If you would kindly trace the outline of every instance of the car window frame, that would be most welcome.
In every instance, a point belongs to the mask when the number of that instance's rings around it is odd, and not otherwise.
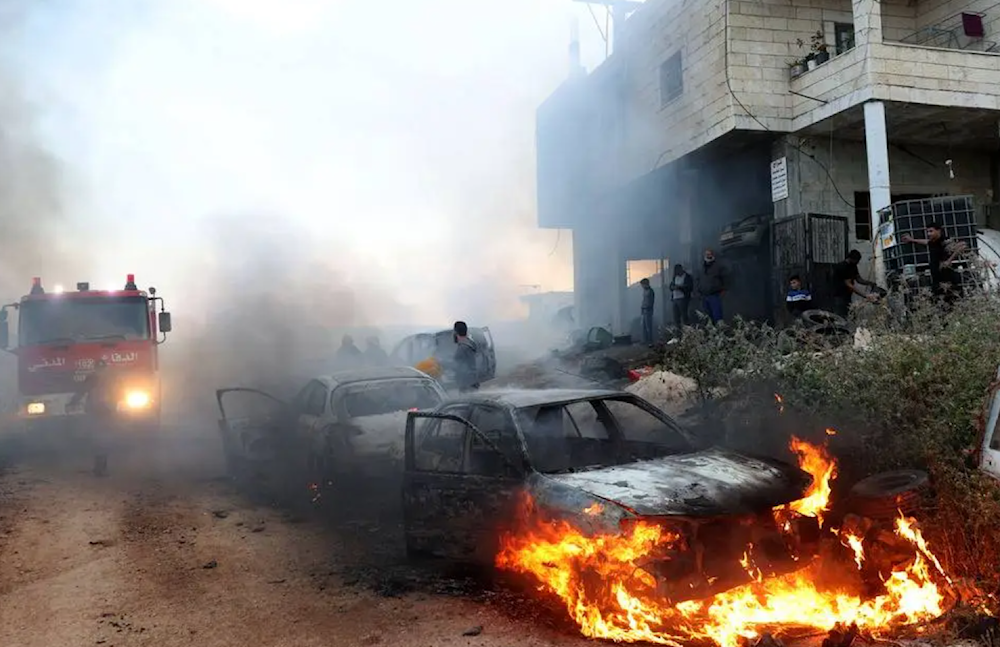
[[[620,427],[619,422],[611,409],[606,403],[610,401],[624,402],[638,407],[660,421],[687,444],[687,450],[696,451],[696,445],[694,440],[673,418],[641,398],[629,394],[604,396],[594,401],[599,402],[609,418],[615,431],[618,441],[631,442],[650,442],[630,439]]]
[[[446,395],[441,390],[435,381],[431,379],[414,375],[415,376],[392,377],[355,382],[339,385],[330,391],[329,400],[330,411],[340,419],[345,420],[352,419],[346,407],[345,398],[354,386],[363,389],[365,385],[382,384],[396,382],[417,382],[433,393],[437,399],[434,408],[438,407],[446,401]]]
[[[435,413],[454,416],[465,421],[462,441],[461,464],[456,472],[424,469],[419,466],[420,439],[414,431],[412,471],[417,474],[428,475],[447,476],[451,477],[458,476],[465,476],[464,471],[468,455],[471,433],[471,429],[468,414],[472,409],[473,405],[469,403],[454,403],[435,411]],[[456,421],[443,418],[427,418],[429,426],[427,433],[435,433],[444,421],[455,423]]]
[[[467,426],[467,431],[469,438],[466,444],[466,454],[463,467],[463,474],[470,477],[479,478],[505,479],[516,478],[522,474],[514,474],[510,470],[502,474],[477,474],[469,471],[476,428],[485,439],[489,441],[488,430],[477,422],[483,412],[497,412],[502,415],[513,438],[512,446],[516,452],[516,456],[507,456],[503,451],[502,444],[495,447],[486,446],[492,451],[500,455],[512,470],[522,473],[527,470],[527,461],[520,430],[515,416],[512,411],[505,407],[489,403],[471,403],[469,415],[466,419],[471,426]],[[506,429],[500,429],[501,435]]]

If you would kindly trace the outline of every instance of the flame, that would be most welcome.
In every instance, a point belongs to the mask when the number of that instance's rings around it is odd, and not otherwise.
[[[837,430],[833,428],[826,428],[825,431],[826,435],[831,436],[837,435]]]
[[[602,513],[604,509],[604,507],[600,502],[596,502],[591,505],[583,510],[586,515],[592,516],[596,516]]]
[[[805,628],[829,631],[839,624],[856,626],[877,636],[892,629],[930,620],[944,614],[944,595],[935,583],[929,564],[938,569],[938,561],[929,551],[913,519],[899,518],[895,533],[914,547],[915,556],[910,566],[897,568],[884,581],[884,592],[868,600],[847,591],[823,591],[812,581],[817,566],[779,578],[764,579],[752,559],[753,545],[749,545],[739,562],[751,576],[752,582],[701,601],[686,601],[673,604],[657,593],[655,577],[641,565],[681,544],[678,535],[641,521],[622,532],[587,535],[565,521],[538,523],[529,531],[504,535],[497,566],[536,577],[541,588],[558,596],[585,636],[619,642],[647,642],[678,647],[686,641],[710,639],[721,647],[738,647],[742,640],[783,629]],[[851,548],[859,567],[864,557],[860,538],[845,534],[842,539]]]
[[[566,520],[539,520],[532,500],[526,498],[520,530],[504,534],[496,561],[498,567],[534,577],[541,589],[557,596],[586,637],[623,642],[643,642],[679,647],[694,640],[710,640],[722,647],[737,647],[744,641],[771,632],[791,629],[828,630],[853,625],[876,637],[903,626],[925,622],[943,615],[945,594],[936,582],[943,581],[950,587],[952,582],[922,536],[915,520],[900,515],[894,524],[895,535],[912,547],[913,557],[908,564],[893,567],[882,579],[882,592],[872,597],[861,596],[861,568],[868,558],[862,538],[846,532],[839,533],[839,541],[849,549],[857,569],[851,581],[837,589],[822,588],[816,581],[824,565],[821,560],[789,575],[767,578],[754,560],[754,544],[748,544],[741,556],[729,556],[746,575],[747,583],[703,600],[669,601],[651,565],[666,564],[691,548],[682,531],[638,519],[616,531],[584,532]],[[836,464],[825,449],[793,437],[789,446],[797,454],[801,468],[815,479],[804,498],[774,511],[779,527],[789,531],[795,514],[821,519],[830,506],[831,482],[836,475]],[[596,504],[583,510],[593,517]]]

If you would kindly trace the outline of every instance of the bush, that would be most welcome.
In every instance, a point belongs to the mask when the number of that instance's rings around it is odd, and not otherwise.
[[[741,321],[718,327],[708,325],[688,330],[664,357],[667,369],[696,379],[702,398],[708,403],[723,390],[730,405],[745,410],[747,401],[759,408],[761,389],[782,394],[784,408],[798,419],[840,430],[830,445],[840,461],[841,480],[848,485],[869,474],[890,469],[917,468],[931,471],[937,496],[925,522],[953,570],[997,587],[1000,567],[1000,496],[997,484],[967,463],[967,451],[974,448],[983,424],[981,411],[1000,364],[1000,300],[990,296],[970,295],[947,310],[927,299],[906,309],[867,306],[851,317],[872,334],[869,348],[855,348],[849,339],[839,345],[794,330],[779,332],[768,327]]]

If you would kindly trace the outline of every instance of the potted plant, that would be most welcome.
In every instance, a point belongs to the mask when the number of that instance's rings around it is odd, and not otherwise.
[[[811,50],[817,65],[821,65],[829,60],[830,56],[827,45],[822,31],[818,31],[811,36]]]
[[[807,69],[807,65],[805,59],[800,58],[787,62],[790,70],[790,78],[793,79],[803,74]]]
[[[816,56],[815,52],[811,52],[805,56],[805,60],[808,70],[814,70],[818,64],[816,60]]]

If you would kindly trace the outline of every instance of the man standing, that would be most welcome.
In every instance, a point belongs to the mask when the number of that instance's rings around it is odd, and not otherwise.
[[[877,295],[860,290],[858,286],[875,287],[874,283],[860,277],[858,266],[862,257],[858,250],[851,250],[845,260],[834,266],[832,291],[834,311],[837,315],[844,317],[848,316],[853,295],[857,294],[873,303],[879,299]]]
[[[389,363],[389,358],[385,350],[381,347],[379,338],[376,336],[367,337],[367,345],[364,354],[365,361],[370,366],[387,366]]]
[[[334,362],[336,370],[344,370],[357,368],[361,366],[363,362],[363,352],[356,346],[352,336],[345,334],[342,339],[341,347],[337,350]]]
[[[682,333],[683,327],[689,325],[689,311],[691,298],[693,290],[693,279],[684,269],[682,264],[676,264],[674,268],[673,277],[670,284],[674,323],[678,330],[678,334]]]
[[[478,390],[479,386],[477,360],[478,347],[474,340],[468,337],[468,328],[466,323],[462,321],[456,321],[453,328],[453,337],[457,346],[453,361],[453,367],[456,385],[460,392],[465,392]]]
[[[87,421],[90,440],[94,446],[94,460],[93,473],[100,478],[108,474],[108,446],[118,402],[115,384],[109,373],[106,362],[102,359],[97,361],[95,369],[84,381],[68,403],[67,408],[70,409],[78,406],[84,400],[84,414]]]
[[[908,235],[904,235],[901,239],[903,243],[912,243],[926,246],[928,250],[930,271],[933,293],[937,296],[944,296],[947,302],[952,302],[956,296],[960,295],[961,287],[959,277],[951,266],[952,262],[964,248],[964,244],[960,243],[951,245],[941,225],[937,223],[931,223],[926,230],[927,239],[915,239]]]
[[[723,320],[722,296],[725,292],[727,279],[724,267],[717,261],[713,249],[706,249],[703,256],[703,263],[702,274],[699,281],[699,290],[703,299],[703,308],[713,323],[717,323]]]
[[[655,301],[655,292],[651,287],[648,278],[643,278],[640,282],[642,290],[642,300],[641,311],[643,343],[652,346],[653,342],[653,313]]]

